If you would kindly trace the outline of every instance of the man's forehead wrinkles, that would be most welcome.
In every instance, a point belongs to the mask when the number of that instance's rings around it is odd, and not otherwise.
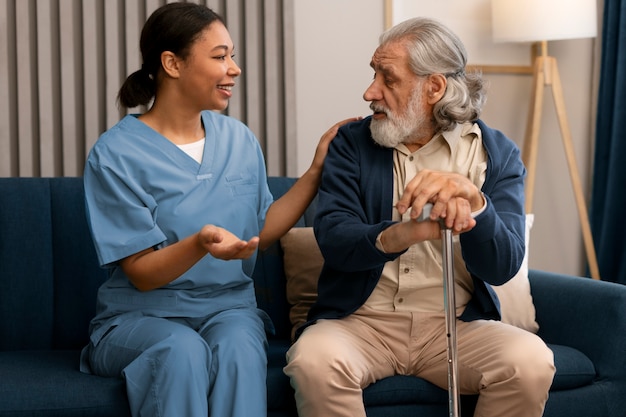
[[[370,65],[375,69],[383,71],[391,71],[393,68],[393,58],[388,56],[382,55],[374,55]]]

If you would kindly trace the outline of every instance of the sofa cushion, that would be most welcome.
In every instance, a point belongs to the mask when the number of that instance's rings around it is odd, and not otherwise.
[[[81,373],[78,368],[80,351],[28,351],[0,352],[0,414],[4,416],[19,416],[32,415],[35,410],[37,416],[101,416],[105,417],[114,416],[119,417],[130,416],[129,406],[126,398],[124,381],[120,378],[105,378]]]
[[[422,403],[429,404],[446,402],[448,398],[448,392],[422,379],[411,376],[406,376],[396,375],[396,376],[385,378],[370,385],[364,392],[364,402],[366,406],[377,405],[400,404]]]
[[[574,348],[566,346],[553,344],[548,344],[548,347],[553,351],[556,369],[556,373],[551,387],[551,391],[564,390],[580,387],[591,384],[596,376],[596,371],[592,362],[585,354]]]
[[[283,373],[283,368],[286,364],[286,353],[290,345],[289,340],[270,340],[267,354],[268,358],[267,390],[268,392],[268,410],[272,411],[277,410],[295,410],[295,403],[294,392],[290,385],[289,378]]]

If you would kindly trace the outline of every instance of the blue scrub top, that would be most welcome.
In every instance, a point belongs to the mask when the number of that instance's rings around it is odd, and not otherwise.
[[[245,240],[258,235],[264,223],[266,212],[273,199],[268,187],[263,156],[257,138],[244,124],[232,118],[208,110],[201,113],[206,136],[203,158],[201,165],[170,141],[132,115],[127,116],[100,137],[89,154],[84,174],[87,214],[100,264],[110,269],[110,278],[99,288],[97,312],[91,327],[91,341],[96,345],[108,328],[129,316],[149,315],[159,317],[205,317],[225,309],[256,306],[252,276],[256,255],[246,260],[222,261],[208,254],[181,276],[166,286],[151,291],[141,292],[134,287],[118,265],[119,260],[150,247],[162,248],[199,231],[206,224],[218,225]]]

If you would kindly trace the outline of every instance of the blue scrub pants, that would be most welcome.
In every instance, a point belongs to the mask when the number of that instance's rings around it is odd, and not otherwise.
[[[266,384],[267,362],[266,354],[267,342],[262,320],[254,309],[231,309],[203,319],[169,319],[153,317],[130,318],[110,330],[97,345],[90,348],[90,363],[93,373],[103,376],[122,376],[126,379],[127,392],[132,416],[169,417],[257,417],[266,415],[267,403]]]

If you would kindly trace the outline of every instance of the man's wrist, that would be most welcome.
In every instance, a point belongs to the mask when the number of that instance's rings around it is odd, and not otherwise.
[[[384,247],[383,241],[382,240],[382,236],[384,232],[384,230],[378,234],[375,245],[377,249],[384,253],[388,253],[387,252]]]
[[[471,215],[472,218],[475,218],[483,212],[484,212],[487,206],[487,200],[483,192],[480,192],[480,197],[482,201],[481,200],[480,207],[476,210],[472,210]]]

